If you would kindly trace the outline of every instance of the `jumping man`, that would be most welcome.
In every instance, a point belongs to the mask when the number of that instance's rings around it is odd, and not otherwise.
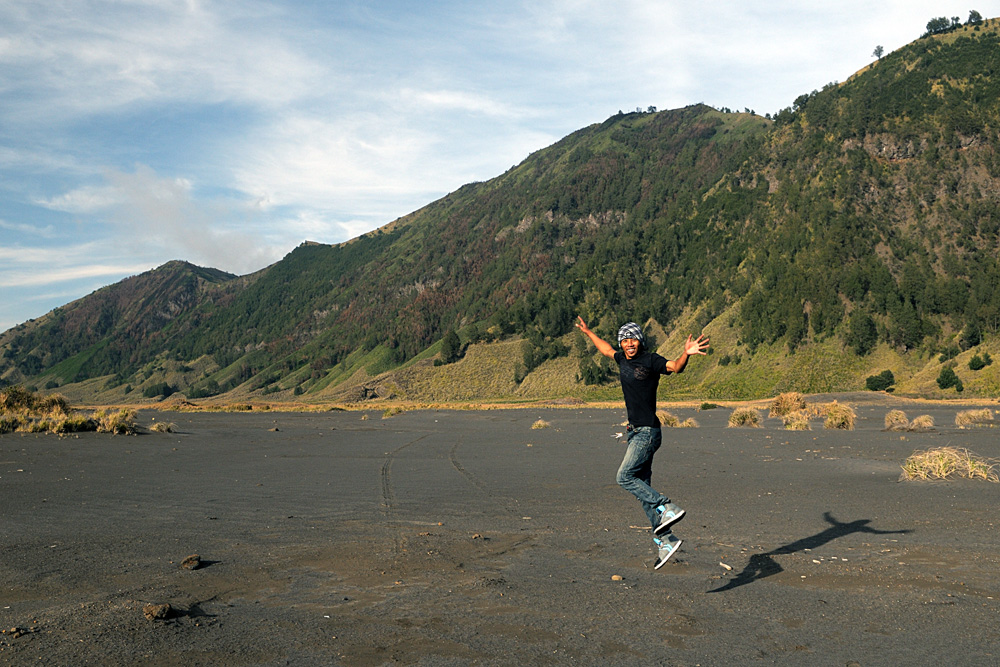
[[[623,325],[618,332],[619,352],[591,331],[580,316],[576,325],[593,343],[604,356],[614,359],[619,364],[620,377],[628,418],[626,453],[617,474],[617,482],[639,500],[652,526],[653,538],[658,550],[658,557],[654,567],[658,570],[677,550],[682,542],[672,533],[672,526],[684,517],[685,511],[651,487],[651,468],[653,456],[661,444],[661,425],[656,415],[656,395],[660,375],[683,372],[691,355],[705,355],[709,345],[709,339],[701,335],[695,340],[689,335],[682,354],[676,360],[669,360],[643,348],[644,338],[640,327],[632,322]]]

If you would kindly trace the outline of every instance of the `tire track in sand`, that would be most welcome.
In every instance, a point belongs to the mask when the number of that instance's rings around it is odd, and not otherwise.
[[[409,447],[418,443],[432,434],[428,433],[402,445],[386,453],[380,471],[380,477],[381,507],[384,525],[392,533],[392,549],[391,558],[395,561],[403,553],[405,540],[399,526],[394,524],[392,517],[395,501],[395,495],[392,482],[392,464],[396,456],[402,451]]]

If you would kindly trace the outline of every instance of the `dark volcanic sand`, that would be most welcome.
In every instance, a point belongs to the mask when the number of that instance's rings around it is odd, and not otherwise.
[[[13,434],[0,436],[0,664],[308,665],[621,664],[996,665],[1000,660],[999,485],[979,481],[899,482],[900,463],[915,450],[951,444],[994,458],[1000,455],[997,429],[959,430],[952,425],[959,406],[904,407],[910,418],[930,413],[939,425],[934,433],[883,433],[884,406],[859,407],[857,431],[785,432],[777,419],[757,430],[725,428],[730,410],[673,410],[682,419],[695,416],[699,429],[665,429],[653,482],[689,511],[675,531],[685,541],[676,559],[654,572],[652,544],[640,506],[613,481],[624,448],[611,437],[621,429],[622,410],[586,408],[408,412],[383,421],[381,413],[235,414],[141,413],[139,421],[171,420],[181,432],[130,437],[84,434],[78,438]],[[146,620],[144,605],[170,603],[169,619]],[[182,569],[181,560],[200,554],[200,569]],[[545,430],[529,428],[540,416],[552,424]]]

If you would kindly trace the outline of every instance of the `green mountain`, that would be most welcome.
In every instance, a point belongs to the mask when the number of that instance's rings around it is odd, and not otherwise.
[[[357,400],[378,396],[414,400],[471,400],[615,395],[607,369],[582,346],[571,326],[578,313],[608,340],[623,320],[646,321],[669,357],[689,332],[711,333],[716,351],[669,386],[674,395],[750,399],[788,390],[808,392],[863,390],[867,376],[891,370],[900,392],[927,395],[998,395],[1000,372],[990,364],[973,371],[969,362],[997,350],[1000,305],[1000,19],[929,34],[840,83],[801,96],[773,118],[714,110],[701,104],[673,111],[620,114],[576,132],[490,181],[469,185],[372,233],[336,246],[304,243],[279,262],[251,276],[239,277],[176,262],[113,285],[0,336],[0,379],[52,388],[92,401],[141,400],[179,391],[189,398],[208,396]],[[942,388],[937,380],[947,368],[960,382]]]

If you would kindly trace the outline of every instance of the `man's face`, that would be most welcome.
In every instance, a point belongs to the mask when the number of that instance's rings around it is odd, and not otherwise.
[[[626,338],[621,341],[621,347],[627,359],[631,359],[635,357],[639,351],[640,343],[638,339],[632,338]]]

